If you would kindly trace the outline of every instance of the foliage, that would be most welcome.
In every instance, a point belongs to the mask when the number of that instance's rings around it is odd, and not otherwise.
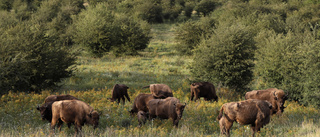
[[[202,0],[196,5],[195,9],[196,11],[202,13],[204,17],[205,16],[208,15],[208,14],[216,9],[218,5],[218,1],[217,3],[216,0]]]
[[[231,89],[233,89],[238,92],[243,92],[245,88],[249,88],[248,87],[249,82],[253,79],[253,75],[252,70],[254,66],[253,62],[255,49],[255,44],[252,38],[254,34],[249,27],[240,24],[236,24],[230,27],[226,26],[218,26],[215,32],[211,38],[202,41],[199,45],[195,50],[193,61],[190,67],[192,75],[195,81],[210,81],[214,83],[218,83],[220,82]]]
[[[192,54],[192,50],[200,43],[201,39],[210,37],[210,36],[212,33],[215,25],[215,21],[212,18],[208,17],[203,17],[205,18],[201,18],[201,20],[197,22],[193,21],[188,21],[184,23],[181,24],[176,31],[176,35],[175,40],[178,42],[176,46],[175,45],[175,50],[177,50],[180,54],[185,55],[190,55]]]
[[[1,49],[0,50],[1,54],[0,81],[1,94],[5,93],[9,90],[16,91],[39,91],[57,86],[58,82],[60,82],[62,78],[65,78],[71,76],[73,70],[68,68],[75,63],[75,56],[67,52],[70,52],[63,48],[55,42],[56,38],[47,36],[46,37],[45,30],[41,29],[41,25],[37,24],[33,24],[29,22],[23,22],[16,26],[7,30],[1,35],[0,40]]]
[[[319,47],[319,41],[314,39],[312,33],[296,34],[290,32],[286,35],[281,34],[277,34],[270,32],[262,32],[257,38],[258,43],[257,44],[259,48],[256,55],[257,61],[255,69],[255,73],[261,82],[257,86],[256,88],[277,87],[281,88],[286,90],[292,99],[306,105],[311,104],[316,106],[319,105],[319,101],[315,101],[320,97],[318,93],[313,91],[318,91],[320,85],[314,81],[318,81],[319,71],[319,64],[318,62],[320,58],[318,51]]]
[[[116,15],[111,11],[103,4],[99,4],[93,7],[89,7],[86,11],[81,12],[75,19],[74,26],[74,32],[73,39],[76,44],[82,45],[86,47],[95,55],[100,57],[106,52],[112,51],[117,56],[121,54],[133,55],[137,54],[137,50],[140,50],[146,48],[150,38],[149,36],[149,29],[146,23],[140,20],[136,20],[123,14]]]

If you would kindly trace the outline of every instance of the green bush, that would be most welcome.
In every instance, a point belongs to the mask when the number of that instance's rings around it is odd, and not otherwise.
[[[136,16],[150,23],[161,23],[163,22],[163,18],[162,9],[161,5],[153,2],[151,1],[145,1],[144,3],[137,5],[134,9]]]
[[[1,94],[5,93],[10,90],[15,91],[34,91],[38,92],[45,89],[50,89],[56,87],[62,79],[71,76],[73,69],[69,67],[75,64],[75,56],[69,53],[69,51],[63,48],[55,42],[57,40],[53,37],[48,37],[45,32],[41,27],[41,25],[30,22],[23,22],[13,27],[8,29],[0,35],[0,43],[1,47],[0,52],[0,88]]]
[[[201,13],[205,16],[207,15],[216,9],[218,5],[218,1],[217,3],[216,0],[202,0],[198,3],[197,4],[195,8],[196,11]]]
[[[100,57],[107,52],[112,51],[117,56],[121,54],[132,55],[136,55],[138,50],[146,48],[150,38],[149,33],[150,29],[147,24],[140,20],[136,20],[124,14],[116,14],[111,11],[102,3],[91,7],[91,6],[86,10],[80,13],[75,19],[73,26],[74,30],[73,41],[77,44],[81,45],[88,48],[93,55]]]
[[[255,44],[253,38],[252,38],[254,34],[250,28],[240,24],[235,24],[229,27],[224,25],[218,26],[213,35],[209,39],[203,40],[195,50],[194,55],[193,61],[190,67],[191,74],[194,81],[210,81],[214,83],[221,83],[225,86],[238,92],[243,92],[244,89],[248,88],[248,85],[253,78],[253,74],[252,71],[254,66],[253,62],[255,49]]]
[[[190,55],[192,54],[192,50],[200,43],[201,39],[206,38],[211,36],[215,25],[215,21],[212,18],[208,17],[204,17],[199,21],[189,21],[184,23],[180,25],[176,31],[176,36],[175,38],[177,42],[177,45],[173,48],[179,53],[183,55]]]
[[[297,101],[305,105],[311,105],[319,106],[320,102],[319,99],[320,97],[318,92],[320,87],[319,80],[320,70],[319,72],[320,65],[319,61],[320,57],[319,51],[320,47],[320,41],[315,39],[315,37],[312,33],[307,31],[304,33],[293,33],[289,31],[287,35],[281,34],[277,34],[271,31],[265,31],[267,32],[262,32],[256,37],[257,45],[258,49],[256,55],[256,66],[254,70],[257,80],[257,81],[253,87],[257,89],[272,87],[277,87],[285,90],[290,95],[290,99]]]

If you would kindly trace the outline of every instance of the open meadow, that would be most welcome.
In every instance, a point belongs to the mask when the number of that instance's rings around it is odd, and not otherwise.
[[[100,117],[98,128],[94,130],[92,126],[85,125],[82,130],[84,136],[123,136],[127,137],[136,136],[172,136],[179,137],[210,136],[215,137],[220,135],[219,125],[217,120],[218,112],[223,104],[228,102],[244,100],[244,95],[232,92],[225,88],[217,86],[217,83],[212,83],[216,86],[219,102],[210,102],[202,100],[195,102],[190,101],[190,87],[188,66],[192,60],[187,56],[178,56],[171,47],[175,45],[174,32],[176,24],[165,23],[161,24],[152,25],[151,35],[153,37],[147,49],[141,52],[139,56],[116,57],[109,55],[99,58],[95,58],[90,56],[84,52],[78,57],[75,75],[64,80],[61,84],[61,89],[54,91],[42,91],[41,94],[31,93],[15,93],[11,92],[0,97],[0,136],[8,137],[11,136],[49,136],[50,126],[47,121],[42,121],[39,111],[36,109],[37,105],[41,105],[47,96],[53,94],[70,94],[86,102],[97,110],[103,114]],[[154,83],[163,83],[168,85],[172,88],[174,97],[187,104],[180,122],[178,128],[174,128],[172,124],[172,120],[162,120],[156,119],[148,122],[139,128],[136,116],[131,116],[128,111],[131,109],[134,98],[140,93],[150,93],[149,89],[143,89],[142,87]],[[320,110],[313,107],[303,107],[296,102],[288,101],[285,104],[287,107],[281,116],[273,115],[269,124],[268,124],[255,136],[303,137],[320,137]],[[124,104],[109,101],[113,85],[118,83],[129,85],[129,94],[131,101]],[[231,136],[251,136],[251,131],[249,126],[243,126],[235,122],[231,130]],[[72,136],[74,133],[74,127],[68,128],[65,123],[60,133],[57,130],[55,136]]]

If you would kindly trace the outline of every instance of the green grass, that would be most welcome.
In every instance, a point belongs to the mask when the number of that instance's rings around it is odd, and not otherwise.
[[[182,57],[175,55],[171,48],[174,43],[174,34],[175,24],[158,24],[152,26],[152,34],[153,38],[148,48],[141,52],[141,56],[116,58],[112,56],[107,55],[101,58],[95,58],[85,55],[79,56],[77,70],[74,76],[63,81],[61,89],[56,91],[44,91],[40,94],[30,93],[9,93],[2,96],[0,102],[0,136],[50,136],[49,123],[41,120],[39,112],[35,109],[38,104],[42,104],[45,98],[51,94],[70,94],[86,102],[102,113],[99,126],[95,131],[92,126],[85,125],[82,132],[84,136],[124,136],[128,137],[135,136],[172,136],[176,137],[185,136],[220,136],[219,126],[216,118],[222,104],[233,101],[244,100],[243,96],[220,87],[218,91],[219,102],[207,102],[203,100],[196,102],[189,102],[189,81],[190,73],[187,68],[191,61],[191,57]],[[174,96],[178,98],[182,102],[186,102],[187,106],[184,112],[183,117],[179,124],[179,128],[173,128],[172,124],[172,120],[162,120],[156,119],[139,128],[137,118],[129,115],[128,110],[130,110],[134,99],[139,93],[149,93],[148,89],[142,89],[142,87],[154,83],[164,83],[169,85],[174,91]],[[277,136],[281,137],[286,136],[301,137],[299,136],[312,137],[320,136],[319,118],[320,114],[319,110],[312,107],[304,107],[295,102],[286,102],[287,107],[281,116],[272,115],[271,122],[262,129],[256,136]],[[111,95],[112,86],[117,83],[125,84],[129,86],[129,95],[132,101],[121,104],[114,103],[107,100]],[[251,132],[249,126],[244,126],[234,123],[231,132],[231,136],[250,136]],[[65,124],[61,132],[56,131],[56,136],[72,136],[74,133],[73,125],[69,130]]]

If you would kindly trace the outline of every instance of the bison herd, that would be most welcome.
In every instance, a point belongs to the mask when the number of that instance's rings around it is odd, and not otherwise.
[[[284,104],[288,97],[283,90],[272,88],[262,90],[255,90],[245,93],[245,101],[231,102],[223,104],[219,112],[218,118],[221,133],[230,136],[230,129],[235,121],[242,125],[251,125],[252,136],[264,126],[269,123],[272,114],[281,114],[284,110]],[[100,113],[99,113],[86,103],[70,95],[50,95],[45,100],[43,105],[37,107],[43,120],[48,120],[51,124],[51,133],[54,133],[56,123],[60,131],[63,124],[64,123],[68,124],[69,129],[72,123],[75,128],[75,135],[81,135],[81,127],[85,124],[93,125],[95,129],[98,126]],[[146,121],[154,118],[165,119],[172,119],[174,127],[178,127],[179,120],[182,118],[183,113],[186,103],[181,103],[180,100],[174,97],[171,89],[168,85],[162,84],[151,84],[142,88],[149,88],[151,93],[141,93],[135,98],[131,110],[128,112],[133,115],[137,115],[139,126],[145,125]],[[195,98],[194,102],[202,97],[207,101],[218,101],[214,85],[208,82],[197,82],[190,85],[191,94],[190,98],[191,102]],[[113,88],[111,101],[117,101],[119,104],[121,99],[125,104],[125,97],[130,103],[130,99],[127,92],[128,87],[123,84],[116,84]]]

